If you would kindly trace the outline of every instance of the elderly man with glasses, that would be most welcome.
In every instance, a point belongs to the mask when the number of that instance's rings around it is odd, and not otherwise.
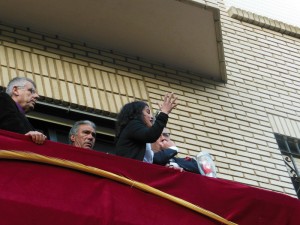
[[[36,131],[26,117],[25,114],[34,109],[34,107],[39,97],[38,93],[36,91],[36,85],[31,79],[23,77],[16,77],[9,82],[6,89],[6,93],[2,92],[0,94],[0,129],[6,130],[26,135],[31,137],[32,141],[38,144],[43,144],[47,137],[40,132]]]

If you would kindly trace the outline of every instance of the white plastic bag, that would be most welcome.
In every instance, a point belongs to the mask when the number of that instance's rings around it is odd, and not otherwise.
[[[216,177],[216,168],[211,156],[208,152],[202,151],[196,157],[197,164],[201,174],[210,177]]]

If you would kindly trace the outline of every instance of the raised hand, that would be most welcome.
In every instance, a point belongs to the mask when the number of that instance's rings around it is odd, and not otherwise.
[[[164,97],[163,102],[159,104],[160,111],[165,113],[168,114],[177,106],[176,99],[177,101],[177,97],[173,94],[175,93],[166,93]]]

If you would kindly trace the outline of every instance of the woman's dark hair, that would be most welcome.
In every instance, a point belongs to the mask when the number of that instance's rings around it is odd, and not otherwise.
[[[142,116],[142,112],[145,107],[149,105],[148,104],[142,101],[133,101],[135,102],[128,103],[123,106],[117,117],[116,126],[116,140],[118,139],[120,134],[130,121],[134,119],[138,119],[143,120]]]

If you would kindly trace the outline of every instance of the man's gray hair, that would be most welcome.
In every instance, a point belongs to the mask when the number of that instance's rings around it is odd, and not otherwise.
[[[71,129],[70,128],[69,137],[69,144],[72,144],[71,137],[72,135],[76,135],[78,131],[80,125],[90,125],[96,132],[96,126],[92,121],[86,120],[83,120],[75,122]]]
[[[26,83],[29,82],[33,85],[34,88],[36,88],[36,86],[34,82],[34,81],[29,78],[23,77],[16,77],[12,79],[8,84],[6,89],[6,93],[11,96],[12,96],[13,88],[13,87],[18,86],[22,87],[25,86]]]

